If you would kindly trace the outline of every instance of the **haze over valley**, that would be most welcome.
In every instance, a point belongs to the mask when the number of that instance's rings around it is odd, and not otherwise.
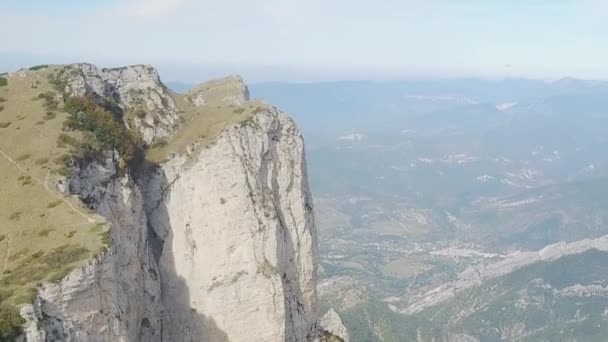
[[[608,334],[608,62],[608,3],[604,0],[533,1],[273,0],[2,0],[0,6],[3,31],[0,47],[0,342],[606,342]]]
[[[553,266],[555,256],[543,258],[543,247],[560,256],[576,251],[570,258],[588,258],[586,250],[600,249],[596,256],[604,258],[608,228],[608,139],[605,129],[608,125],[608,82],[564,78],[554,82],[523,80],[488,81],[479,79],[436,81],[369,82],[361,81],[310,84],[256,84],[251,87],[252,96],[266,98],[295,114],[307,140],[307,155],[320,237],[321,277],[328,283],[343,281],[357,287],[399,315],[397,321],[411,323],[409,331],[413,336],[423,330],[434,336],[455,336],[461,333],[477,338],[547,339],[556,328],[556,320],[547,318],[532,330],[528,317],[529,311],[498,328],[498,321],[477,327],[497,310],[492,304],[511,310],[514,304],[502,295],[486,293],[487,284],[522,272],[529,279],[517,286],[529,287],[548,280],[531,269]],[[559,320],[603,320],[603,312],[586,311],[586,305],[605,298],[603,293],[583,290],[608,285],[595,268],[584,265],[583,270],[597,277],[586,282],[576,277],[561,285],[547,283],[561,291],[570,286],[582,289],[578,296],[589,298]],[[456,308],[449,323],[431,320],[435,325],[422,327],[413,323],[432,310],[470,295],[470,291],[481,291],[465,303],[481,302],[469,312]],[[599,339],[604,328],[602,323],[594,328],[573,327],[572,337],[584,332]],[[377,339],[391,335],[400,329],[394,322],[386,332],[379,327],[386,326],[371,319],[370,330],[381,329]],[[522,297],[521,288],[506,284],[504,291],[513,291],[516,298]],[[548,317],[558,309],[541,306],[538,310]],[[361,322],[354,320],[348,328],[360,327]],[[581,244],[575,248],[562,243]],[[553,302],[562,303],[559,295]]]

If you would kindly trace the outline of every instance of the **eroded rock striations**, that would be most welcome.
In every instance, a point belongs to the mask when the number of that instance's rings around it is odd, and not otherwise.
[[[30,341],[66,340],[71,341],[310,341],[319,339],[323,332],[319,326],[316,289],[317,245],[311,199],[307,179],[303,140],[294,122],[277,108],[257,106],[249,119],[227,125],[209,142],[194,141],[186,153],[173,153],[160,163],[142,165],[130,172],[121,172],[116,152],[107,151],[104,156],[75,162],[62,190],[77,195],[88,205],[106,218],[111,225],[111,247],[57,284],[43,284],[33,305],[25,305],[20,312],[26,320],[23,339]],[[222,94],[222,101],[236,112],[250,100],[241,78],[232,77],[199,88],[213,91],[192,91],[189,98],[179,100],[162,85],[155,70],[144,65],[115,69],[100,69],[88,64],[77,64],[65,73],[65,93],[74,96],[96,96],[113,102],[125,112],[139,110],[125,125],[140,132],[148,145],[180,134],[180,101],[189,101],[198,107],[213,102],[214,91]]]

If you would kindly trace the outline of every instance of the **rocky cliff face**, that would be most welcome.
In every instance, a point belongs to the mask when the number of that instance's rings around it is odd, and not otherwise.
[[[311,202],[307,181],[302,140],[293,122],[279,111],[270,108],[244,124],[227,128],[212,145],[193,154],[173,158],[159,168],[148,187],[153,205],[149,210],[152,228],[164,242],[160,263],[165,315],[163,334],[166,340],[196,340],[203,334],[209,341],[304,341],[313,334],[316,315],[316,245]]]
[[[126,125],[132,129],[140,132],[145,142],[149,144],[163,138],[167,138],[179,124],[179,109],[169,91],[161,82],[158,72],[152,66],[139,65],[127,67],[110,69],[102,69],[90,64],[77,64],[61,75],[64,79],[66,93],[73,96],[96,96],[116,104],[126,113],[132,114],[124,117]]]
[[[63,187],[65,191],[78,195],[90,206],[106,218],[111,226],[111,248],[71,274],[59,283],[43,285],[33,305],[27,305],[20,310],[26,321],[24,339],[28,341],[292,341],[307,341],[319,338],[322,332],[317,326],[316,259],[316,237],[310,192],[308,188],[303,140],[293,121],[274,107],[257,108],[249,120],[225,126],[208,144],[194,143],[187,153],[175,154],[155,165],[144,165],[126,174],[118,170],[118,156],[110,151],[102,158],[78,161]],[[86,64],[74,65],[65,75],[65,92],[74,96],[93,95],[114,101],[124,112],[140,110],[140,114],[125,122],[131,129],[139,130],[148,144],[180,134],[180,110],[175,99],[160,82],[156,71],[150,67],[140,66],[106,70]],[[232,106],[241,106],[249,100],[246,88],[238,78],[231,77],[229,86],[218,83],[225,102]],[[185,100],[202,107],[209,102],[201,92],[195,91]]]
[[[111,154],[104,160],[75,167],[68,189],[86,199],[91,206],[108,219],[112,226],[110,231],[112,244],[110,250],[94,259],[85,266],[72,272],[58,284],[44,284],[40,290],[33,306],[24,306],[21,314],[27,319],[26,341],[159,341],[161,330],[160,320],[162,311],[160,296],[161,292],[158,267],[147,228],[147,220],[143,208],[143,198],[139,188],[129,176],[118,177],[114,159]]]
[[[331,308],[322,318],[320,322],[321,326],[328,336],[326,339],[328,341],[345,342],[349,342],[349,336],[347,330],[343,324],[341,319],[339,315]]]

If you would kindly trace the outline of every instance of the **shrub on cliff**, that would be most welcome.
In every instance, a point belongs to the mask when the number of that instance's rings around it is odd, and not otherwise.
[[[65,110],[70,114],[66,122],[67,128],[91,133],[90,138],[81,144],[81,148],[86,152],[97,152],[110,149],[116,149],[125,161],[129,162],[134,159],[141,145],[141,141],[137,135],[124,127],[120,121],[115,118],[114,114],[105,108],[90,97],[69,97],[65,103]]]
[[[15,306],[7,304],[0,303],[0,342],[15,341],[17,337],[18,337],[22,330],[21,326],[25,323],[24,319],[20,315],[18,310]]]
[[[40,93],[37,98],[45,101],[44,107],[50,110],[55,110],[59,107],[59,103],[56,98],[57,94],[52,91],[48,91],[44,93]]]
[[[29,70],[31,71],[35,71],[48,68],[49,66],[46,64],[41,64],[43,65],[38,65],[30,67]]]

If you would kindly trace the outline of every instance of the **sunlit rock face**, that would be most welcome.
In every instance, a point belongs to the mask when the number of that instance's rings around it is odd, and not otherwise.
[[[61,191],[79,196],[93,209],[105,217],[111,227],[111,247],[55,284],[43,284],[33,304],[24,306],[20,313],[26,320],[22,341],[44,341],[320,341],[324,331],[318,325],[317,292],[317,245],[311,197],[308,184],[303,139],[295,124],[286,114],[265,104],[245,121],[223,127],[213,139],[195,142],[184,153],[173,153],[161,162],[136,168],[127,173],[120,170],[117,151],[107,151],[105,157],[82,160],[71,167],[71,175],[62,181]],[[180,105],[160,82],[156,70],[146,65],[103,70],[89,64],[76,64],[66,69],[65,93],[70,96],[95,96],[120,106],[127,128],[139,131],[148,144],[180,134]],[[180,100],[199,106],[221,103],[239,107],[249,100],[247,88],[239,77],[232,76],[192,90]],[[125,116],[132,110],[142,110],[135,118]]]
[[[152,224],[165,241],[160,263],[163,298],[167,320],[162,331],[166,340],[193,340],[202,333],[211,341],[304,341],[314,336],[317,313],[316,294],[316,240],[310,193],[308,187],[302,138],[292,120],[276,109],[269,108],[245,124],[228,128],[210,146],[190,155],[175,158],[164,164],[156,176],[156,184],[170,184],[152,217]]]

